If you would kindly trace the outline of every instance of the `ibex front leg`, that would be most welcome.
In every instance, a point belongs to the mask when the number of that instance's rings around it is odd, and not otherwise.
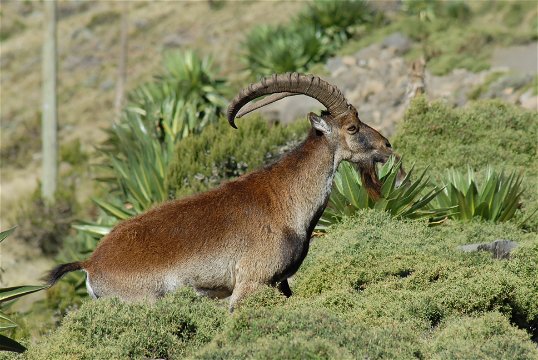
[[[285,296],[289,298],[290,297],[292,296],[292,292],[289,286],[288,281],[289,280],[285,279],[279,283],[277,287],[280,292]]]

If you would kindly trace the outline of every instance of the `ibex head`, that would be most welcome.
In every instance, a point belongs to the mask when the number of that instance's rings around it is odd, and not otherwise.
[[[361,121],[355,108],[349,104],[339,89],[316,76],[293,73],[288,73],[263,79],[242,90],[232,102],[228,110],[228,120],[231,126],[235,128],[234,119],[261,107],[286,97],[303,94],[315,98],[328,109],[319,116],[311,112],[308,117],[317,134],[326,138],[334,152],[337,162],[345,160],[356,164],[361,174],[363,183],[372,198],[377,199],[380,195],[380,183],[376,171],[376,163],[384,163],[393,153],[390,142],[378,132]],[[239,111],[245,105],[256,98],[271,94],[271,95]],[[399,179],[405,174],[401,171]]]

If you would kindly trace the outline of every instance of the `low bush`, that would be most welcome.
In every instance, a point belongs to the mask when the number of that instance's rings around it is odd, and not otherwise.
[[[17,237],[38,248],[46,255],[56,254],[61,247],[63,240],[71,231],[70,223],[74,220],[74,216],[78,208],[78,204],[76,199],[75,184],[72,179],[64,178],[61,183],[55,195],[55,202],[52,204],[48,204],[42,199],[40,187],[32,193],[29,199],[21,204],[15,211],[14,218],[14,222],[18,224],[17,233]]]
[[[449,18],[463,21],[468,20],[472,13],[471,8],[464,1],[456,0],[447,2],[436,0],[404,0],[402,3],[402,11],[409,16],[417,17],[421,21],[435,21],[439,18]]]
[[[538,186],[538,161],[536,155],[538,151],[538,113],[526,110],[495,100],[487,100],[474,102],[462,109],[454,109],[440,102],[429,103],[422,97],[412,103],[405,116],[393,141],[394,145],[408,161],[415,163],[419,170],[429,166],[429,173],[435,178],[440,179],[445,173],[446,169],[453,168],[460,171],[466,171],[468,166],[482,174],[476,179],[481,182],[485,170],[489,166],[498,171],[510,172],[514,171],[523,176],[522,187],[523,217],[538,208],[538,195],[535,190]],[[527,224],[533,229],[538,229],[538,219],[532,217]]]
[[[231,128],[227,122],[223,120],[207,127],[202,133],[197,136],[187,138],[177,144],[174,157],[170,163],[166,185],[172,194],[178,197],[206,190],[219,184],[225,180],[234,178],[274,160],[283,152],[287,150],[301,139],[306,137],[308,126],[306,121],[295,122],[287,126],[275,125],[268,125],[266,121],[258,117],[252,117],[239,124],[238,130]]]
[[[227,314],[226,303],[197,297],[191,290],[182,290],[152,304],[125,304],[113,299],[89,300],[65,318],[61,327],[29,349],[27,358],[87,358],[148,357],[221,359],[226,358],[366,358],[475,358],[477,354],[486,357],[532,359],[538,357],[538,350],[530,337],[538,337],[538,302],[536,298],[538,263],[538,245],[533,234],[526,234],[512,224],[468,223],[449,222],[441,226],[428,227],[426,222],[397,220],[382,212],[363,210],[334,227],[327,235],[313,240],[306,260],[290,283],[295,295],[287,299],[271,288],[263,289],[249,298],[232,314]],[[488,242],[499,238],[510,239],[518,243],[509,260],[494,260],[488,252],[466,253],[458,249],[458,245],[474,242]]]
[[[89,358],[94,359],[117,358],[182,358],[187,354],[210,341],[226,319],[228,309],[209,299],[201,299],[189,290],[184,290],[166,297],[155,304],[126,304],[116,299],[106,299],[86,302],[79,310],[68,315],[65,319],[63,325],[40,346],[31,348],[25,356],[29,359],[42,359]]]
[[[461,1],[409,0],[402,3],[402,12],[393,21],[392,25],[393,31],[402,31],[417,41],[407,56],[414,59],[423,55],[428,62],[428,69],[435,75],[444,75],[450,73],[453,69],[462,68],[475,72],[481,71],[489,68],[494,48],[498,46],[508,46],[519,43],[527,43],[536,39],[536,23],[537,13],[536,6],[530,2],[519,1],[511,2],[498,2],[478,4]],[[375,31],[367,36],[376,37]],[[517,26],[509,25],[516,22]]]

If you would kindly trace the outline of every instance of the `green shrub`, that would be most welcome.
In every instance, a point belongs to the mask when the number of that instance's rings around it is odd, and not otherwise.
[[[87,28],[92,29],[92,30],[105,24],[110,23],[115,21],[120,18],[120,13],[113,11],[107,10],[109,11],[105,11],[99,12],[97,13],[92,16],[87,24]]]
[[[18,237],[29,244],[38,248],[46,255],[56,254],[61,247],[64,238],[69,235],[71,229],[69,224],[73,221],[78,208],[76,197],[75,182],[70,178],[63,178],[55,194],[55,202],[51,204],[46,204],[41,195],[40,188],[36,189],[27,200],[23,202],[15,212],[15,222],[19,224],[17,231]]]
[[[389,358],[410,358],[420,347],[416,333],[404,331],[404,326],[396,324],[385,326],[370,326],[338,315],[319,307],[311,308],[304,305],[298,308],[289,305],[274,309],[245,309],[233,317],[222,333],[218,335],[211,344],[193,356],[197,358],[210,359],[232,358],[237,359],[265,359],[269,358],[304,359],[316,359]]]
[[[29,349],[28,358],[110,358],[125,357],[208,358],[268,358],[275,354],[280,358],[292,358],[302,353],[307,358],[445,358],[454,354],[460,358],[473,358],[473,354],[495,354],[499,358],[510,358],[514,354],[530,359],[538,356],[538,351],[529,338],[538,335],[538,301],[535,294],[538,283],[538,245],[533,234],[524,233],[511,223],[448,222],[441,226],[428,227],[426,222],[393,219],[389,214],[362,209],[353,217],[346,218],[325,236],[313,239],[308,256],[290,284],[295,295],[287,300],[274,289],[266,288],[248,298],[232,315],[227,314],[226,303],[197,297],[189,290],[182,290],[153,304],[125,304],[116,300],[104,299],[84,303],[80,309],[69,314],[60,328]],[[491,241],[499,238],[510,239],[519,244],[508,260],[494,260],[489,253],[466,253],[458,249],[457,245]]]
[[[538,151],[538,113],[527,110],[495,100],[473,102],[463,109],[453,109],[440,102],[429,103],[422,97],[413,102],[399,128],[393,141],[394,145],[408,161],[414,162],[418,169],[423,169],[429,164],[432,177],[440,179],[448,168],[465,171],[469,166],[477,171],[484,170],[489,166],[509,172],[514,171],[523,175],[522,187],[524,191],[522,196],[523,208],[522,217],[538,208],[538,195],[535,190],[538,186],[538,161],[536,155]],[[529,222],[530,228],[537,228],[538,222],[534,217]]]
[[[403,12],[410,16],[417,17],[422,21],[429,21],[431,22],[436,21],[440,18],[448,18],[465,21],[469,19],[472,13],[470,8],[464,1],[458,0],[447,1],[431,0],[404,0],[402,6]]]
[[[299,14],[294,21],[302,26],[310,26],[315,28],[325,39],[326,43],[331,43],[335,49],[343,45],[343,43],[353,35],[357,27],[366,26],[378,25],[382,19],[382,14],[375,11],[365,0],[344,0],[336,1],[314,0],[308,4],[306,10]]]
[[[536,6],[530,2],[485,2],[479,5],[461,1],[415,0],[403,1],[402,14],[393,21],[393,30],[404,32],[417,41],[408,57],[413,59],[423,55],[428,63],[428,69],[435,75],[444,75],[450,73],[453,69],[462,68],[475,72],[481,71],[489,68],[491,64],[491,57],[496,46],[508,46],[519,43],[527,43],[535,39],[538,35],[536,31]],[[516,22],[518,26],[509,25],[510,21]],[[507,17],[513,19],[507,22]]]
[[[170,163],[166,185],[170,192],[178,197],[206,190],[219,184],[224,180],[234,178],[259,167],[268,162],[272,161],[279,156],[279,152],[285,151],[289,146],[306,136],[307,122],[296,122],[288,126],[275,125],[271,126],[259,117],[250,117],[238,126],[238,130],[231,128],[225,120],[209,126],[199,135],[187,138],[180,142],[175,149],[175,156]]]
[[[380,23],[383,19],[382,14],[373,10],[366,1],[359,0],[327,1],[317,0],[308,4],[307,8],[292,20],[290,25],[269,26],[265,25],[259,26],[250,31],[242,45],[243,49],[243,59],[251,73],[256,76],[269,75],[275,73],[294,72],[305,72],[314,64],[323,61],[338,49],[355,33],[358,28],[364,30]]]
[[[323,45],[320,33],[312,26],[297,26],[293,27],[260,25],[249,32],[246,39],[242,45],[243,49],[243,59],[246,64],[248,69],[253,75],[260,76],[276,73],[293,72],[293,71],[304,72],[314,63],[321,61],[328,55],[328,49]]]
[[[466,358],[495,359],[501,358],[524,359],[531,359],[535,356],[536,350],[531,343],[527,341],[528,335],[523,331],[514,328],[506,318],[497,312],[490,312],[474,317],[454,317],[441,324],[440,328],[433,337],[428,351],[440,359],[462,359]]]
[[[425,170],[415,181],[411,180],[413,169],[409,170],[400,187],[396,187],[397,177],[402,165],[400,161],[396,163],[392,156],[383,166],[378,169],[379,180],[382,185],[380,199],[376,201],[372,200],[363,186],[359,174],[350,163],[346,162],[341,163],[335,175],[333,186],[328,205],[316,226],[316,230],[323,231],[329,226],[340,221],[345,216],[351,216],[360,209],[374,209],[387,212],[396,217],[415,219],[428,218],[434,221],[445,216],[452,205],[448,206],[428,207],[431,201],[441,190],[435,187],[428,190],[428,180],[425,176]]]
[[[82,150],[81,144],[79,138],[63,144],[60,147],[60,160],[66,162],[74,166],[79,165],[86,164],[88,160],[88,154]]]
[[[216,331],[220,329],[227,316],[227,308],[219,305],[212,300],[199,298],[191,290],[182,290],[175,294],[168,296],[154,304],[127,304],[115,299],[104,299],[85,302],[79,310],[68,315],[59,330],[48,337],[38,346],[29,349],[27,359],[55,358],[90,358],[94,359],[113,358],[182,358],[194,348],[200,347],[212,339]]]

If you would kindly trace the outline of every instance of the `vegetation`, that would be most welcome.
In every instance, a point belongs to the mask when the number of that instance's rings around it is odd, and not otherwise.
[[[294,71],[305,72],[311,65],[324,59],[328,54],[326,49],[323,45],[319,34],[314,27],[304,27],[300,26],[290,27],[279,26],[273,27],[265,25],[261,25],[250,32],[243,44],[244,50],[244,60],[250,72],[256,75],[268,75],[274,73],[281,73]],[[264,43],[264,47],[259,45]]]
[[[334,224],[324,237],[313,239],[308,257],[290,283],[295,295],[288,300],[270,287],[249,298],[230,316],[224,302],[199,297],[187,288],[153,303],[126,304],[114,299],[87,301],[82,272],[71,273],[47,292],[47,297],[33,306],[31,314],[0,315],[0,331],[16,322],[21,326],[6,333],[31,349],[22,358],[294,358],[534,358],[538,357],[537,244],[538,217],[531,217],[521,229],[517,225],[538,209],[538,160],[538,115],[497,101],[479,101],[459,110],[420,98],[412,104],[393,143],[408,163],[415,163],[419,177],[407,177],[408,185],[395,189],[396,163],[381,167],[384,199],[377,203],[368,200],[357,174],[349,164],[341,165],[329,206],[319,226]],[[261,118],[251,117],[234,130],[222,119],[228,83],[217,77],[210,61],[189,52],[166,55],[161,74],[130,93],[128,108],[108,132],[108,140],[99,150],[105,165],[103,195],[97,193],[98,212],[90,215],[98,220],[76,224],[81,231],[75,237],[65,228],[79,209],[63,210],[64,201],[48,212],[40,203],[17,216],[26,222],[20,228],[42,229],[46,234],[20,232],[26,239],[55,238],[42,248],[53,253],[62,242],[58,262],[85,259],[114,224],[164,200],[204,191],[272,161],[304,137],[308,123],[268,126]],[[404,1],[402,10],[386,21],[363,1],[313,1],[287,24],[261,27],[250,32],[243,46],[249,71],[255,75],[297,70],[306,71],[345,45],[349,49],[376,41],[390,32],[402,31],[414,41],[408,57],[426,56],[430,70],[438,76],[462,67],[476,72],[488,68],[493,47],[536,40],[537,9],[531,2],[468,3],[457,1]],[[14,167],[26,165],[39,145],[38,116],[26,105],[33,93],[12,85],[6,95],[12,99],[1,112],[6,124],[0,156]],[[87,105],[80,100],[107,93],[100,80],[115,76],[107,69],[100,69],[99,78],[87,77],[88,66],[81,66],[84,78],[72,71],[74,85],[61,85],[66,130],[71,124],[108,121],[105,102]],[[7,50],[1,61],[11,82],[38,89],[38,81],[27,81],[26,74],[40,43],[24,37],[25,51],[15,60],[11,39],[36,26],[3,14],[1,18],[10,20],[0,37]],[[114,10],[96,9],[81,22],[89,32],[66,31],[69,42],[82,48],[80,38],[98,36],[103,44],[114,43],[107,35],[109,22],[121,14]],[[131,34],[133,42],[150,39],[161,47],[161,29],[179,23],[176,16],[159,11],[136,25]],[[457,245],[506,239],[519,243],[509,260],[494,260],[486,253],[462,253]],[[96,156],[82,151],[89,143],[82,137],[61,145],[61,160],[77,171]],[[237,73],[236,39],[204,41],[226,67],[223,74]],[[239,5],[210,2],[215,8],[199,26],[187,18],[199,19],[195,5],[180,22],[195,34],[209,22],[218,27],[226,22],[214,14]],[[158,52],[134,49],[132,84],[138,83]],[[296,10],[291,3],[282,3],[278,11],[258,10],[258,4],[251,4],[252,19],[247,25],[259,24],[260,13],[281,22],[283,8]],[[0,302],[39,288],[19,287],[0,290]],[[472,89],[469,98],[478,99],[501,74],[495,72],[482,85]],[[453,169],[446,188],[433,200],[441,187],[427,186],[428,176],[440,183],[449,167]],[[48,323],[39,325],[41,334],[51,332],[36,342],[25,327],[35,327],[44,315]],[[442,214],[451,216],[439,226],[429,227],[426,219]],[[149,3],[131,7],[134,15],[152,11]],[[478,214],[499,220],[513,220],[500,223],[482,221]],[[24,91],[24,106],[13,105]],[[77,204],[70,189],[66,204]],[[447,208],[458,205],[459,213],[447,214]],[[477,172],[464,178],[468,165]],[[99,53],[99,62],[112,61]]]
[[[169,161],[173,156],[176,144],[182,139],[199,132],[207,125],[217,121],[225,105],[223,94],[225,90],[225,82],[214,77],[211,62],[207,58],[201,59],[191,52],[173,53],[165,58],[165,72],[153,82],[141,86],[130,95],[131,105],[127,108],[121,121],[108,130],[109,138],[99,151],[106,157],[105,165],[110,171],[109,176],[100,179],[111,184],[114,191],[114,197],[111,201],[97,200],[97,204],[106,212],[120,219],[142,212],[153,204],[167,200],[170,194],[165,186]]]
[[[175,151],[175,157],[171,160],[166,185],[172,194],[178,197],[203,191],[218,185],[223,181],[234,178],[274,160],[281,154],[306,136],[308,125],[307,121],[299,121],[288,126],[274,125],[268,125],[266,121],[258,117],[251,117],[240,123],[237,130],[230,127],[224,119],[207,127],[200,135],[187,138],[177,144]]]
[[[411,49],[405,56],[409,59],[424,57],[428,62],[427,68],[432,74],[441,76],[450,73],[453,69],[461,68],[475,72],[489,69],[494,47],[528,43],[537,39],[536,25],[538,18],[538,11],[532,2],[525,1],[497,2],[440,1],[436,0],[409,0],[402,3],[402,11],[391,17],[387,25],[370,28],[368,32],[351,38],[340,52],[348,54],[382,39],[386,35],[395,32],[402,32],[414,40]]]
[[[379,178],[382,185],[381,192],[381,199],[375,201],[371,199],[363,185],[359,174],[350,163],[346,162],[341,163],[336,173],[333,186],[328,205],[316,227],[317,231],[324,231],[329,226],[342,220],[343,216],[351,216],[361,209],[374,209],[387,212],[395,217],[414,219],[427,218],[434,222],[446,216],[452,205],[447,206],[429,207],[430,202],[439,194],[441,188],[429,188],[428,180],[425,176],[425,171],[415,180],[411,180],[414,169],[410,169],[400,186],[396,186],[398,174],[402,165],[401,161],[396,161],[391,157],[378,171]]]
[[[416,163],[418,169],[423,169],[429,164],[429,173],[439,181],[447,169],[452,168],[461,171],[466,171],[468,166],[478,171],[476,181],[481,181],[488,166],[499,171],[515,172],[523,176],[521,186],[524,191],[521,197],[523,205],[521,216],[528,216],[538,208],[538,195],[534,190],[538,185],[538,163],[536,156],[538,145],[535,140],[538,136],[538,114],[495,100],[479,101],[461,109],[453,109],[440,102],[429,103],[423,98],[418,98],[410,107],[393,142],[400,153],[405,155],[407,161]],[[533,229],[538,229],[538,219],[533,217],[527,221],[527,226]]]
[[[45,288],[47,286],[15,286],[17,287],[0,288],[0,332],[12,329],[18,326],[17,324],[7,316],[5,312],[7,307],[6,303],[22,296],[36,292]],[[6,336],[0,334],[0,351],[23,352],[27,349],[18,342]],[[0,243],[8,237],[16,228],[12,228],[7,230],[0,232]]]
[[[536,346],[529,338],[537,336],[538,302],[534,296],[537,284],[535,275],[538,270],[538,247],[533,234],[526,234],[510,223],[496,224],[476,222],[464,223],[452,222],[438,227],[428,227],[426,222],[395,219],[383,212],[360,210],[355,217],[345,219],[325,236],[314,240],[309,254],[291,284],[295,294],[287,300],[274,289],[268,288],[250,298],[232,315],[228,316],[225,303],[195,296],[191,290],[182,290],[153,304],[125,304],[113,299],[85,302],[79,310],[68,315],[60,328],[29,349],[28,358],[110,357],[197,358],[263,358],[267,356],[289,358],[299,355],[311,358],[441,358],[453,356],[460,358],[486,357],[531,359],[538,356]],[[508,238],[520,244],[508,261],[493,260],[488,253],[464,253],[456,247],[465,243],[490,241],[499,238]]]
[[[516,211],[520,206],[520,200],[522,192],[521,187],[521,177],[514,172],[506,177],[503,173],[499,174],[487,167],[485,178],[480,186],[476,183],[475,173],[469,168],[466,174],[458,172],[453,169],[448,169],[444,182],[443,190],[437,195],[434,202],[437,206],[450,207],[456,206],[458,211],[449,214],[453,218],[467,220],[477,217],[494,222],[500,222],[507,221],[514,217]]]
[[[244,53],[243,59],[251,73],[256,76],[295,71],[306,72],[311,66],[324,60],[342,46],[351,36],[357,32],[381,23],[383,16],[372,9],[366,1],[360,0],[326,1],[317,0],[308,4],[305,10],[297,15],[289,25],[272,26],[262,25],[255,28],[249,33],[243,44]]]
[[[54,204],[47,204],[42,198],[40,188],[36,189],[28,198],[29,199],[17,208],[14,213],[14,222],[19,224],[17,234],[18,237],[32,246],[39,248],[44,254],[53,255],[57,253],[62,246],[63,239],[71,233],[71,223],[75,218],[75,214],[78,210],[78,205],[75,193],[75,184],[72,178],[65,176],[61,181],[60,186],[56,194],[56,200]]]
[[[383,19],[383,14],[374,10],[367,1],[361,0],[328,1],[318,0],[314,0],[308,4],[305,10],[298,15],[294,21],[303,27],[308,26],[314,27],[321,36],[326,44],[335,50],[360,30],[360,27],[372,27],[380,24]]]

